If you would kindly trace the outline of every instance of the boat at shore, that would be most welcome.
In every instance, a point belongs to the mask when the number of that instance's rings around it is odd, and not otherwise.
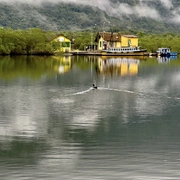
[[[179,54],[176,52],[172,52],[171,53],[170,48],[158,48],[157,52],[157,56],[160,57],[167,57],[176,56]]]
[[[116,48],[110,47],[112,48],[108,48],[100,51],[99,50],[89,51],[78,51],[70,52],[74,55],[90,55],[107,56],[149,56],[149,54],[146,49],[140,49],[140,47],[126,47]]]
[[[122,47],[120,48],[108,48],[104,50],[102,50],[102,55],[110,55],[110,56],[114,55],[119,56],[142,56],[147,55],[147,50],[145,49],[140,49],[140,47]]]

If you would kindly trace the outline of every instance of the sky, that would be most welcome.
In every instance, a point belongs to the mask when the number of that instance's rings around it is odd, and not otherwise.
[[[153,8],[148,5],[147,2],[153,2],[157,1],[161,2],[164,7],[169,11],[171,10],[171,12],[173,16],[174,17],[168,20],[180,24],[180,8],[175,8],[177,9],[172,11],[171,9],[173,6],[172,1],[174,0],[139,0],[140,2],[141,3],[137,6],[129,6],[128,4],[124,3],[119,3],[113,4],[109,1],[111,0],[0,0],[0,2],[4,2],[8,3],[13,4],[17,2],[27,3],[31,3],[35,5],[39,5],[43,2],[58,3],[62,2],[65,3],[73,3],[77,4],[88,5],[98,7],[103,10],[107,12],[110,15],[115,16],[120,18],[121,16],[125,14],[128,15],[135,15],[139,17],[146,17],[158,20],[162,20],[163,19],[155,7]]]

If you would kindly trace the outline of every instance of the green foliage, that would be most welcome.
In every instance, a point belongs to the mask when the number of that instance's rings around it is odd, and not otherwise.
[[[144,35],[139,37],[139,45],[143,48],[147,49],[148,52],[156,52],[158,48],[163,47],[168,47],[173,51],[180,53],[180,36],[178,35],[176,35],[170,32],[171,33],[161,34],[152,34]],[[137,34],[139,34],[138,32]]]
[[[69,39],[73,39],[76,41],[74,41],[75,43],[73,48],[75,49],[84,50],[84,48],[86,45],[90,45],[92,40],[93,44],[94,42],[95,37],[96,35],[96,31],[95,33],[92,29],[92,31],[84,31],[68,32],[62,32],[62,34],[65,34]]]
[[[44,32],[40,29],[36,28],[31,28],[33,29],[25,30],[19,30],[5,29],[1,29],[0,32],[0,54],[4,55],[17,54],[25,54],[29,55],[34,54],[51,54],[53,53],[53,49],[50,45],[49,37],[49,33]]]
[[[139,30],[150,33],[166,33],[171,31],[175,33],[180,33],[180,27],[178,24],[174,24],[169,20],[175,14],[171,12],[177,12],[179,5],[179,0],[173,0],[170,10],[165,7],[160,0],[156,1],[146,1],[147,6],[157,11],[163,19],[154,19],[146,17],[146,14],[144,17],[133,14],[132,15],[128,14],[114,13],[113,16],[110,14],[108,14],[97,7],[93,7],[85,5],[81,5],[70,3],[42,3],[41,6],[35,6],[31,4],[21,3],[16,3],[16,8],[12,5],[5,3],[0,3],[0,26],[5,27],[5,28],[10,27],[14,29],[22,29],[35,28],[37,27],[46,30],[60,31],[65,30],[77,30],[92,29],[95,23],[97,26],[97,30],[102,31],[104,22],[111,22],[109,27],[106,27],[106,30],[110,30],[113,28],[114,31],[123,31],[130,30],[139,31]],[[141,4],[141,0],[110,0],[110,4],[113,8],[117,8],[121,2],[122,3],[126,4],[129,8],[133,8]],[[26,51],[30,52],[32,47],[27,47]],[[18,9],[20,13],[16,13]],[[9,50],[5,48],[5,52]]]
[[[59,49],[60,46],[68,46],[71,44],[60,44],[59,42],[55,42],[51,43],[53,39],[61,34],[65,35],[70,40],[74,39],[74,43],[71,48],[75,49],[84,50],[86,46],[90,45],[92,42],[94,45],[94,41],[97,32],[93,31],[95,29],[83,31],[64,31],[57,33],[59,34],[49,31],[43,31],[38,28],[33,28],[26,30],[14,30],[10,28],[5,29],[0,29],[0,55],[15,55],[19,54],[30,55],[34,54],[39,55],[52,55],[55,50]],[[176,51],[180,53],[180,35],[175,33],[171,32],[160,34],[146,33],[142,31],[130,31],[122,31],[121,34],[133,34],[138,36],[139,40],[139,47],[144,48],[149,52],[156,52],[159,47],[169,47],[172,51]]]

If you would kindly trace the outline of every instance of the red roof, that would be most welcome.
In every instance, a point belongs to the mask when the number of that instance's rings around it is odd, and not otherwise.
[[[108,32],[99,32],[97,35],[96,40],[98,36],[99,39],[101,37],[106,41],[120,42],[121,40],[121,34],[120,33]]]

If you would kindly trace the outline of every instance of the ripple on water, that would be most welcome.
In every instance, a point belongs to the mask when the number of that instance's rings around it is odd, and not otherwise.
[[[53,98],[52,101],[53,103],[60,104],[67,104],[72,103],[75,101],[73,99],[65,98]]]

